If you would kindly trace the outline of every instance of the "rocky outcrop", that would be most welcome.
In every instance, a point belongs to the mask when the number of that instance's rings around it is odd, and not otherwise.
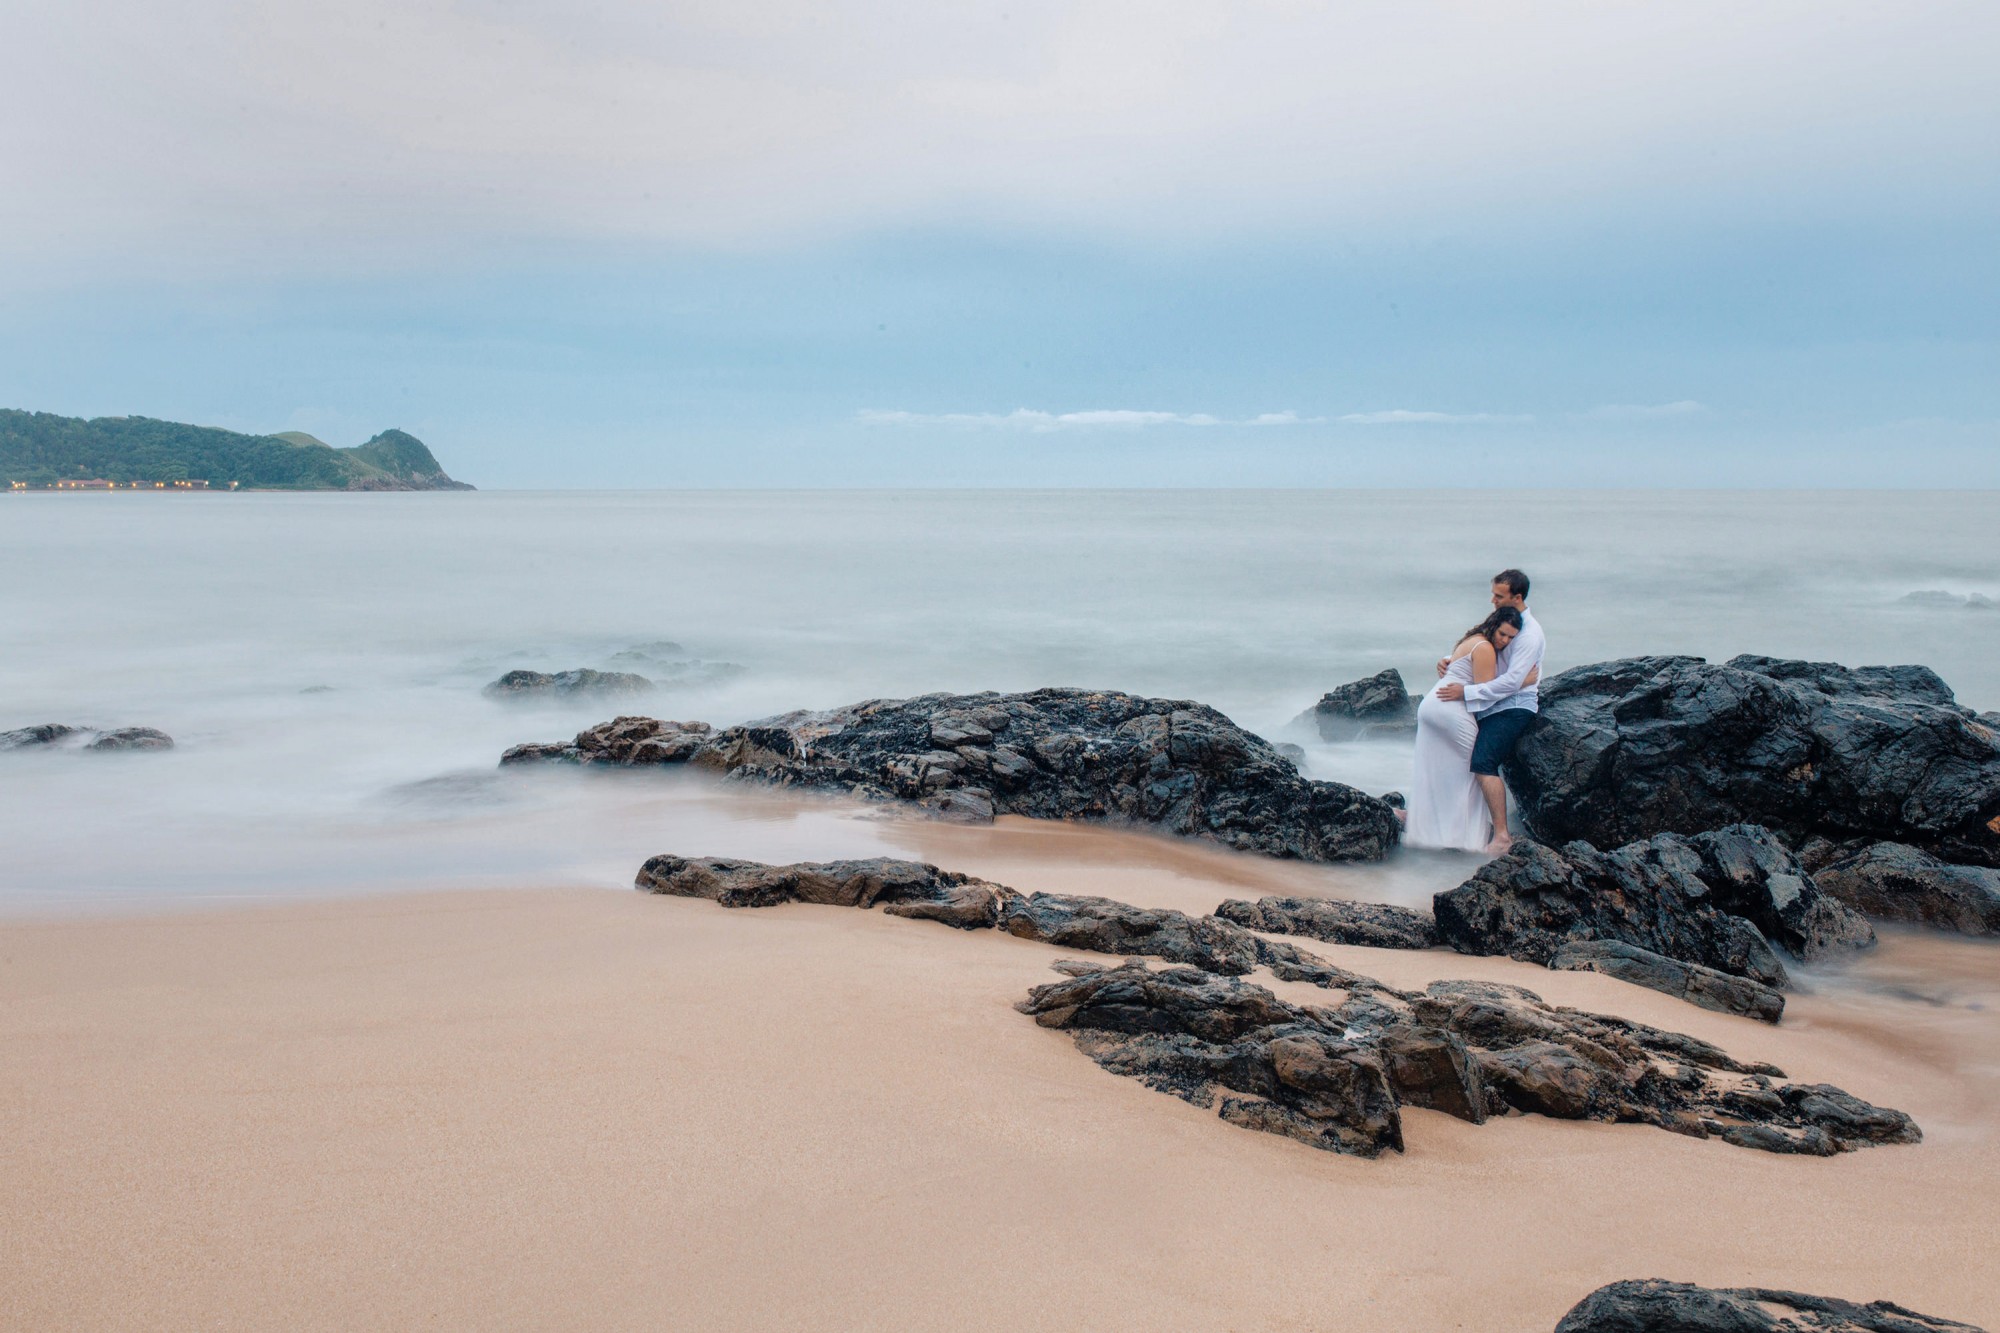
[[[175,743],[169,735],[155,728],[135,727],[102,730],[59,724],[41,724],[0,733],[0,751],[45,747],[62,747],[98,751],[146,751],[171,749]]]
[[[1303,936],[1331,943],[1381,948],[1425,949],[1438,946],[1435,923],[1431,915],[1391,905],[1341,900],[1269,896],[1256,901],[1226,900],[1216,908],[1215,916],[1253,930]]]
[[[965,929],[990,928],[999,922],[1003,907],[1020,897],[1013,890],[923,863],[884,858],[775,866],[726,858],[686,858],[664,854],[645,861],[634,886],[651,893],[707,898],[727,907],[766,907],[788,902],[867,908],[880,904],[890,914],[937,921]]]
[[[1813,875],[1820,888],[1855,910],[1879,919],[1940,927],[1968,934],[2000,935],[2000,869],[1950,864],[1915,848],[1888,842],[1881,842],[1833,851]]]
[[[1565,942],[1548,964],[1552,970],[1592,971],[1674,996],[1701,1007],[1775,1023],[1781,1020],[1785,1005],[1784,995],[1772,987],[1696,964],[1685,963],[1614,940],[1589,940]]]
[[[1699,857],[1700,865],[1694,872],[1706,885],[1716,907],[1751,921],[1769,940],[1799,959],[1812,960],[1824,954],[1870,946],[1875,936],[1866,921],[1820,890],[1802,860],[1768,830],[1754,825],[1735,825],[1687,838],[1654,839],[1655,846],[1678,844]]]
[[[1373,738],[1397,738],[1413,734],[1416,724],[1416,707],[1419,697],[1409,694],[1399,671],[1391,667],[1371,677],[1344,685],[1322,696],[1318,703],[1296,720],[1297,724],[1313,727],[1322,740],[1333,742]]]
[[[173,748],[174,743],[171,737],[162,731],[146,727],[127,727],[99,732],[86,742],[82,748],[98,751],[164,750]]]
[[[1464,953],[1501,954],[1548,965],[1571,942],[1610,940],[1779,989],[1788,984],[1785,966],[1767,941],[1766,931],[1800,959],[1872,942],[1873,932],[1855,913],[1823,895],[1793,856],[1766,831],[1749,826],[1738,826],[1690,838],[1664,834],[1605,853],[1580,840],[1560,849],[1526,841],[1485,865],[1462,885],[1433,899],[1440,941]]]
[[[1305,1010],[1277,999],[1268,989],[1184,966],[1155,971],[1136,961],[1121,967],[1085,970],[1060,982],[1035,988],[1019,1007],[1043,1026],[1071,1032],[1079,1049],[1110,1072],[1133,1077],[1244,1127],[1285,1135],[1317,1148],[1371,1157],[1404,1147],[1399,1103],[1381,1056]],[[1470,1058],[1459,1061],[1459,1070],[1471,1087],[1460,1090],[1469,1107],[1484,1103]]]
[[[63,724],[40,724],[0,733],[0,751],[53,745],[78,732],[79,728]]]
[[[1973,1326],[1921,1314],[1887,1302],[1856,1303],[1788,1291],[1760,1288],[1714,1289],[1656,1279],[1617,1281],[1593,1292],[1561,1319],[1554,1333],[1983,1333]]]
[[[1244,1127],[1277,1133],[1326,1150],[1370,1156],[1403,1146],[1400,1107],[1417,1104],[1474,1122],[1513,1110],[1559,1118],[1641,1123],[1770,1151],[1825,1155],[1873,1144],[1915,1142],[1921,1136],[1907,1116],[1863,1102],[1827,1085],[1776,1084],[1772,1066],[1743,1064],[1694,1039],[1621,1020],[1548,1005],[1530,991],[1492,983],[1438,982],[1419,993],[1372,986],[1329,1008],[1294,1005],[1251,982],[1190,967],[1155,970],[1133,961],[1117,968],[1065,964],[1066,979],[1033,989],[1019,1008],[1042,1025],[1072,1033],[1080,1050],[1109,1071],[1141,1080]]]
[[[529,743],[512,747],[501,756],[501,765],[536,762],[557,762],[629,766],[644,766],[684,763],[713,735],[712,728],[705,722],[683,722],[636,716],[621,716],[581,732],[571,742]]]
[[[1542,684],[1540,720],[1524,735],[1505,772],[1529,829],[1544,842],[1586,841],[1608,848],[1664,832],[1694,833],[1744,821],[1770,827],[1795,846],[1810,838],[1901,842],[1950,862],[2000,867],[2000,735],[1979,716],[1957,705],[1949,688],[1930,669],[1914,666],[1857,668],[1744,655],[1718,666],[1693,657],[1634,658],[1571,669]]]
[[[509,700],[540,699],[572,699],[626,696],[645,693],[653,690],[653,682],[644,676],[631,673],[579,668],[553,673],[513,669],[486,686],[483,692],[491,697]]]
[[[1278,857],[1317,861],[1375,860],[1383,856],[1399,836],[1393,810],[1383,802],[1342,784],[1307,780],[1271,746],[1202,704],[1075,689],[1045,689],[1022,694],[930,695],[911,699],[874,701],[827,712],[790,714],[710,733],[694,724],[625,717],[579,734],[573,742],[516,746],[502,762],[686,763],[736,779],[848,794],[866,800],[903,802],[941,818],[986,823],[999,813],[1141,826]]]
[[[1080,1049],[1106,1068],[1218,1111],[1234,1124],[1287,1135],[1321,1148],[1367,1155],[1402,1146],[1400,1108],[1413,1104],[1475,1122],[1511,1110],[1568,1118],[1638,1122],[1769,1151],[1826,1154],[1871,1144],[1916,1142],[1921,1135],[1909,1118],[1824,1085],[1783,1085],[1776,1066],[1738,1062],[1710,1043],[1626,1020],[1553,1006],[1519,987],[1449,980],[1409,993],[1335,966],[1286,941],[1267,941],[1230,922],[1092,897],[1030,895],[919,863],[884,859],[773,866],[739,860],[662,855],[648,860],[635,881],[639,889],[749,908],[795,902],[867,907],[967,928],[990,928],[1068,949],[1165,959],[1176,965],[1157,972],[1138,960],[1121,967],[1073,961],[1056,964],[1068,980],[1034,989],[1020,1007],[1043,1025],[1072,1033]],[[1256,968],[1328,991],[1332,1007],[1295,1005],[1242,978]]]
[[[1109,954],[1154,956],[1224,975],[1243,975],[1258,964],[1257,942],[1242,929],[1212,916],[1194,917],[1169,909],[1146,909],[1099,897],[1040,893],[1011,899],[1002,910],[998,928],[1016,936],[1062,947]]]

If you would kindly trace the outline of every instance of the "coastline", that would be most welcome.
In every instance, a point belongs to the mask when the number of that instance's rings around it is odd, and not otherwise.
[[[810,905],[751,911],[600,889],[418,893],[152,915],[0,920],[0,1073],[8,1090],[0,1324],[386,1327],[590,1322],[603,1327],[1090,1327],[1543,1330],[1596,1285],[1640,1275],[1881,1299],[1975,1323],[2000,1324],[1989,1250],[2000,1212],[2000,982],[1981,943],[1891,932],[1876,952],[1798,996],[1780,1028],[1711,1013],[1601,977],[1493,959],[1318,946],[1331,960],[1401,986],[1447,976],[1514,981],[1550,998],[1687,1032],[1911,1112],[1926,1142],[1820,1159],[1778,1157],[1631,1127],[1510,1117],[1476,1128],[1432,1112],[1408,1112],[1409,1152],[1363,1162],[1240,1129],[1104,1071],[1011,1008],[1064,951],[1011,938]],[[1132,867],[1126,847],[1064,828],[1062,866],[1002,828],[956,843],[950,864],[1016,885],[1208,910],[1215,860]]]

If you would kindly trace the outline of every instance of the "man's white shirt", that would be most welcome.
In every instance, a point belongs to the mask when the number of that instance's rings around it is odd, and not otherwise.
[[[1539,624],[1527,608],[1522,607],[1522,630],[1497,657],[1495,678],[1485,683],[1471,683],[1464,686],[1464,704],[1468,711],[1475,714],[1520,708],[1539,712],[1538,684],[1528,685],[1523,683],[1530,672],[1541,665],[1545,647],[1545,637]]]

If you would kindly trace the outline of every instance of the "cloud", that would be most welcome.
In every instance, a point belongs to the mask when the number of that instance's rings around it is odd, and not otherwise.
[[[0,193],[0,256],[129,256],[152,270],[183,252],[310,269],[362,254],[426,257],[551,239],[734,247],[938,222],[1173,238],[1333,225],[1401,236],[1413,218],[1533,224],[1586,199],[1638,210],[1657,200],[1845,202],[1858,210],[1886,194],[1963,212],[1967,182],[1991,181],[2000,86],[1990,74],[2000,7],[1945,0],[1843,6],[1835,24],[1810,0],[1608,5],[1579,0],[1464,6],[1187,0],[1033,0],[967,9],[890,0],[675,0],[368,0],[296,5],[243,0],[77,0],[11,7],[0,116],[0,179],[35,184]]]
[[[897,410],[861,410],[855,418],[863,425],[1006,429],[1040,433],[1077,429],[1135,429],[1159,426],[1201,427],[1240,425],[1264,427],[1315,424],[1325,419],[1304,417],[1293,411],[1263,413],[1247,419],[1232,420],[1205,413],[1181,413],[1154,410],[1098,409],[1058,413],[1022,408],[1006,413],[921,413]]]
[[[1535,419],[1531,414],[1455,413],[1436,411],[1393,409],[1389,410],[1347,414],[1336,418],[1341,424],[1360,425],[1445,424],[1527,424]]]
[[[1615,404],[1599,406],[1581,414],[1587,418],[1601,420],[1650,420],[1689,416],[1706,411],[1702,404],[1693,400],[1681,400],[1662,404],[1646,405]]]

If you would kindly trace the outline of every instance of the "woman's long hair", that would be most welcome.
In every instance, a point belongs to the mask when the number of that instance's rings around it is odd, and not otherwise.
[[[1524,624],[1520,611],[1512,607],[1501,607],[1496,609],[1481,622],[1464,633],[1459,642],[1475,636],[1484,638],[1490,643],[1494,643],[1498,628],[1505,625],[1520,631]]]

